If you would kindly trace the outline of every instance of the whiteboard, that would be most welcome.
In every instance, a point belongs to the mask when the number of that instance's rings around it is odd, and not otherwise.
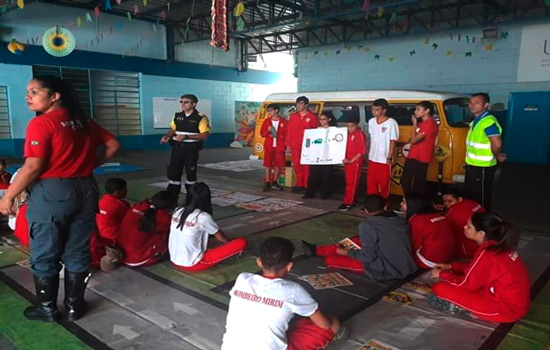
[[[346,128],[329,127],[329,128],[306,129],[304,132],[304,139],[302,147],[301,164],[319,165],[341,164],[345,156],[348,132]]]
[[[154,127],[158,129],[165,129],[169,128],[169,123],[173,120],[175,113],[181,111],[180,101],[180,97],[153,97],[153,105]],[[201,99],[198,103],[196,109],[200,112],[208,117],[211,125],[212,125],[211,105],[211,100],[207,99]]]

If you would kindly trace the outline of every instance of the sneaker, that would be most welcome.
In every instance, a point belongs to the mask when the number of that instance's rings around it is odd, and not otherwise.
[[[309,243],[305,241],[301,240],[302,246],[305,252],[308,257],[316,256],[316,245]]]
[[[334,336],[333,341],[345,340],[348,332],[347,333],[347,328],[342,325],[341,325],[339,330]]]
[[[283,189],[282,185],[281,187],[277,182],[272,182],[271,185],[271,189],[278,191],[282,191]]]
[[[344,211],[348,211],[353,208],[350,205],[342,204],[337,208],[339,211],[346,212]]]
[[[269,192],[271,189],[271,184],[267,182],[265,182],[263,188],[263,192]]]

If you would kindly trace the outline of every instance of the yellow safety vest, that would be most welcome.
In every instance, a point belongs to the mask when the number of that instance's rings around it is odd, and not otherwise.
[[[478,121],[475,126],[473,120],[470,124],[470,128],[467,135],[466,146],[466,158],[465,160],[467,164],[480,167],[489,167],[497,164],[497,160],[492,152],[489,138],[485,135],[485,129],[495,123],[501,134],[502,129],[496,118],[492,115],[488,113]]]

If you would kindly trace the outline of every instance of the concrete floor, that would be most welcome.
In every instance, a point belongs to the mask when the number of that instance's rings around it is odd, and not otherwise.
[[[364,213],[356,209],[344,215],[331,213],[340,203],[340,194],[334,194],[335,199],[324,201],[317,199],[305,201],[288,191],[263,193],[261,189],[262,170],[234,172],[199,167],[199,178],[217,190],[238,191],[254,195],[304,202],[289,209],[274,213],[257,213],[234,207],[216,207],[215,212],[221,228],[231,236],[247,235],[251,242],[250,253],[234,263],[232,267],[222,267],[211,274],[185,275],[170,269],[164,264],[145,269],[120,268],[110,273],[97,272],[92,276],[86,296],[90,304],[90,312],[86,317],[72,324],[61,324],[65,331],[73,334],[88,348],[103,349],[219,349],[224,328],[227,306],[227,290],[239,271],[255,271],[253,257],[258,243],[265,235],[272,234],[293,236],[297,234],[327,243],[332,239],[351,235]],[[511,164],[505,164],[501,176],[495,184],[494,210],[529,233],[527,250],[533,265],[529,270],[538,281],[550,263],[550,238],[550,217],[546,200],[550,192],[550,168]],[[381,307],[374,295],[382,295],[400,286],[396,284],[374,284],[360,277],[344,274],[358,287],[353,290],[338,290],[331,294],[316,294],[321,306],[333,310],[328,304],[349,303],[346,310],[333,309],[353,331],[349,339],[330,346],[330,349],[355,349],[370,338],[388,338],[388,332],[372,322],[391,314],[395,310]],[[169,152],[126,152],[119,155],[113,160],[132,165],[143,166],[147,170],[116,175],[129,180],[131,194],[136,200],[160,190],[147,184],[164,181]],[[447,339],[453,339],[453,344],[444,348],[476,349],[495,333],[498,325],[438,315],[439,333],[446,328],[450,330]],[[29,270],[19,265],[9,265],[0,268],[0,280],[25,298],[32,299],[33,288]],[[240,149],[206,149],[201,154],[199,164],[248,159],[249,151]],[[322,262],[298,258],[294,277],[320,269]],[[420,319],[425,319],[412,311],[403,314],[402,324],[393,326],[405,330]],[[418,333],[414,341],[403,337],[409,348],[437,348],[429,345]],[[425,338],[443,341],[441,335],[424,334]],[[102,175],[97,177],[100,184],[112,175]],[[47,349],[43,344],[36,344],[26,348]],[[475,341],[464,342],[464,336],[474,335]],[[421,303],[416,312],[430,312]],[[0,319],[0,345],[2,349],[2,324]],[[390,333],[391,340],[399,336]],[[550,315],[545,322],[550,323]]]

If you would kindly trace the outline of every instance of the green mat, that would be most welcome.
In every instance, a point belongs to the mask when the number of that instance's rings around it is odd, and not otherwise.
[[[60,325],[56,323],[52,323],[32,322],[25,319],[22,311],[31,304],[3,283],[0,281],[0,333],[12,343],[15,345],[18,350],[32,350],[39,349],[44,350],[53,349],[51,350],[66,349],[74,350],[83,349],[92,349],[82,342],[75,336]]]
[[[16,248],[11,246],[0,246],[0,267],[2,267],[15,264],[17,262],[28,259],[28,255]]]

